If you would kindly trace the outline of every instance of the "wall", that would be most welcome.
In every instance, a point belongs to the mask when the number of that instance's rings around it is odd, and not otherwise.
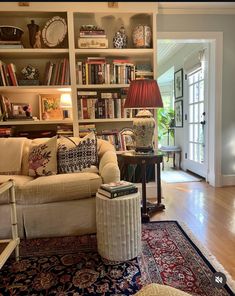
[[[157,27],[159,32],[198,32],[207,31],[223,32],[224,43],[223,50],[223,70],[222,93],[222,166],[221,170],[223,175],[235,175],[235,100],[235,80],[234,76],[235,66],[235,37],[234,33],[235,23],[235,15],[158,15],[157,21]]]

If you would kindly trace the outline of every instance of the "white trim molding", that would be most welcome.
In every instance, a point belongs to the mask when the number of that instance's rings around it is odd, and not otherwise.
[[[222,186],[235,186],[235,175],[222,175]]]
[[[209,120],[208,133],[208,149],[209,153],[208,162],[208,169],[207,179],[210,185],[217,187],[222,187],[221,159],[222,155],[221,154],[222,148],[221,150],[222,117],[221,113],[222,99],[222,81],[223,59],[223,32],[158,32],[158,40],[162,39],[169,40],[177,42],[185,42],[189,43],[202,42],[206,42],[210,43],[210,56],[209,85],[209,103],[208,109],[209,113],[208,116]]]
[[[159,14],[221,14],[235,14],[235,2],[159,2],[158,11]]]

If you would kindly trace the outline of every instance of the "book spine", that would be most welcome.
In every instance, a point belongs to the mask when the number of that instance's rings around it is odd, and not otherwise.
[[[138,192],[138,188],[136,187],[135,187],[121,191],[117,192],[113,192],[110,194],[110,198],[114,198],[123,196],[131,194]]]

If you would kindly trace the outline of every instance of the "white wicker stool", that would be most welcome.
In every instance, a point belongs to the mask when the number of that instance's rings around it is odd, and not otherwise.
[[[124,261],[129,260],[137,256],[141,250],[141,212],[140,197],[139,193],[132,194],[112,199],[110,199],[98,193],[96,195],[96,213],[97,235],[98,252],[103,258],[114,261]]]

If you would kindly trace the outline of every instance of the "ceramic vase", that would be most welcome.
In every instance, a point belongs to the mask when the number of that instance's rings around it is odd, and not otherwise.
[[[153,138],[155,125],[155,121],[151,112],[147,110],[140,110],[136,116],[133,120],[133,130],[136,142],[136,151],[140,151],[143,150],[147,151],[151,151],[153,147]]]
[[[30,24],[27,24],[27,25],[29,32],[29,38],[31,47],[33,48],[35,43],[35,37],[38,31],[39,31],[39,27],[36,23],[35,25],[35,21],[33,20],[32,19]]]
[[[132,35],[134,47],[139,48],[150,48],[151,46],[152,39],[152,35],[151,28],[147,25],[138,25],[133,31]]]
[[[127,35],[126,35],[124,26],[121,26],[120,30],[116,32],[114,37],[113,38],[113,44],[114,48],[127,48]]]

